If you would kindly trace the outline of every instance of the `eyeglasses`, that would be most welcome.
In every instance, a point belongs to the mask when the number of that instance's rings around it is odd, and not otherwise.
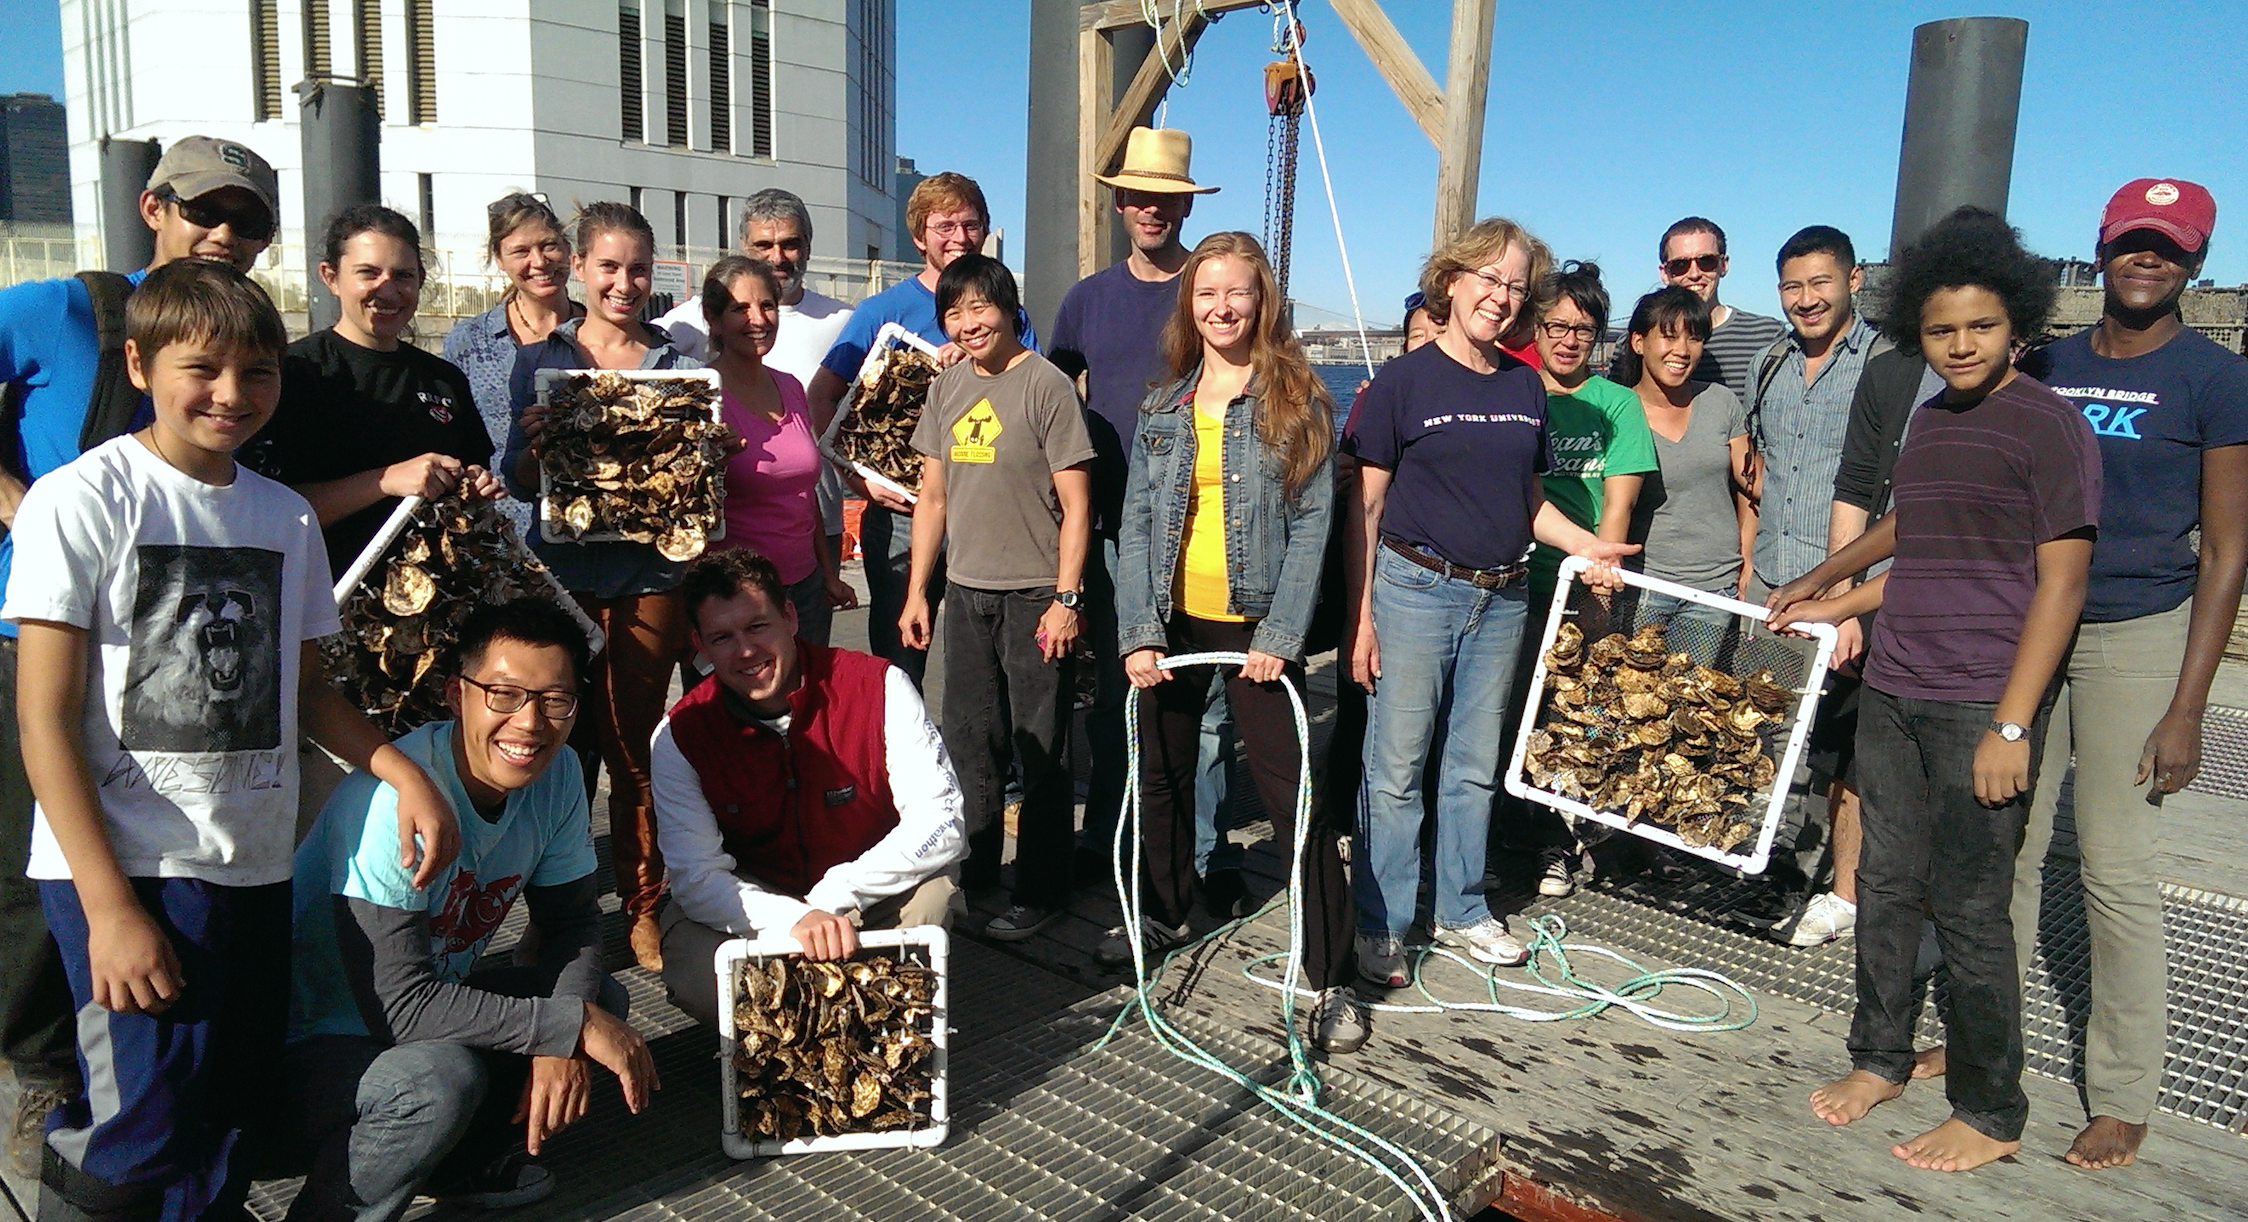
[[[174,205],[180,216],[192,225],[208,230],[229,226],[236,236],[248,241],[265,241],[271,238],[275,229],[274,221],[261,204],[254,203],[231,207],[205,198],[183,199],[167,189],[158,192],[159,197]]]
[[[1572,336],[1585,343],[1593,343],[1598,341],[1601,335],[1600,329],[1592,324],[1580,324],[1574,325],[1548,321],[1539,324],[1540,330],[1545,338],[1557,341]]]
[[[935,236],[948,238],[958,236],[978,235],[984,232],[985,226],[983,222],[969,222],[947,221],[928,223],[925,227],[926,232]]]
[[[1722,256],[1715,254],[1703,254],[1698,256],[1673,258],[1663,262],[1663,269],[1668,275],[1677,276],[1685,274],[1689,268],[1696,268],[1707,273],[1716,273],[1722,264]]]
[[[1474,273],[1488,291],[1505,291],[1509,297],[1515,300],[1526,300],[1529,294],[1529,287],[1526,282],[1516,281],[1512,282],[1504,281],[1491,273],[1479,270]]]
[[[540,714],[550,720],[559,721],[572,717],[580,701],[576,693],[550,691],[536,692],[514,685],[488,685],[464,676],[460,676],[461,682],[478,689],[488,710],[501,715],[513,715],[535,698]]]

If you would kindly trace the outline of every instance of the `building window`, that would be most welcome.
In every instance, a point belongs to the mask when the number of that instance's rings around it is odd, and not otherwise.
[[[858,136],[853,155],[853,170],[861,180],[880,189],[888,189],[891,107],[890,49],[893,41],[891,0],[856,0],[856,19],[852,26],[856,35],[855,73],[857,77]]]
[[[643,209],[643,188],[636,186],[629,187],[628,201],[630,208],[636,213],[641,214],[644,220],[645,216]]]
[[[421,235],[425,244],[432,243],[435,230],[433,174],[420,172],[417,176],[418,184],[418,218]]]
[[[709,113],[710,147],[715,152],[732,152],[731,114],[732,102],[732,72],[730,31],[727,22],[732,7],[728,0],[714,0],[710,7],[709,42]]]
[[[677,258],[684,260],[686,256],[687,244],[687,227],[688,197],[685,191],[674,192],[674,233]]]
[[[327,0],[307,0],[303,10],[306,75],[310,79],[323,80],[332,76],[332,60],[328,5]]]
[[[750,10],[751,28],[750,50],[751,72],[751,140],[748,155],[759,158],[774,157],[772,93],[772,17],[770,0],[751,0]]]
[[[407,0],[405,7],[408,59],[408,122],[416,125],[434,123],[438,120],[433,0]]]
[[[383,86],[383,61],[381,0],[354,0],[355,12],[354,28],[359,82],[372,92],[378,117],[386,114]]]
[[[253,69],[253,115],[256,120],[274,120],[281,117],[282,91],[278,29],[279,25],[277,0],[251,0],[250,10]]]
[[[641,12],[639,0],[624,0],[619,9],[619,49],[621,124],[621,140],[628,142],[641,142],[645,140],[643,101]]]
[[[684,148],[689,146],[686,24],[683,0],[666,0],[663,21],[667,145]]]
[[[728,220],[730,205],[729,197],[721,195],[716,197],[717,206],[716,215],[716,224],[717,238],[714,247],[721,252],[725,251],[734,243]]]

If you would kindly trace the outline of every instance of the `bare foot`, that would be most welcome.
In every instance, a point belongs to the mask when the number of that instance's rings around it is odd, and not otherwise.
[[[1832,1125],[1843,1126],[1863,1118],[1873,1107],[1898,1097],[1904,1090],[1903,1084],[1894,1082],[1868,1071],[1857,1070],[1812,1092],[1809,1098],[1814,1114]]]
[[[1940,1044],[1915,1053],[1910,1073],[1912,1079],[1917,1080],[1941,1077],[1947,1073],[1947,1046]]]
[[[2081,1168],[2094,1169],[2129,1166],[2136,1162],[2136,1154],[2148,1131],[2147,1124],[2130,1124],[2111,1116],[2097,1115],[2077,1137],[2064,1157],[2070,1163]]]
[[[1961,1120],[1954,1117],[1926,1133],[1891,1148],[1894,1155],[1918,1168],[1949,1172],[1968,1171],[2018,1152],[2022,1143],[2018,1140],[2003,1143],[1976,1130]]]

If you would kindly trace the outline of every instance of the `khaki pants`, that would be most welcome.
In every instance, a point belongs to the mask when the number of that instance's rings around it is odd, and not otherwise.
[[[2085,1054],[2086,1097],[2091,1113],[2144,1124],[2154,1107],[2163,1072],[2166,1036],[2165,967],[2160,881],[2154,862],[2161,812],[2132,781],[2147,739],[2170,705],[2182,662],[2191,601],[2170,611],[2123,622],[2080,625],[2068,658],[2041,757],[2036,793],[2017,866],[2011,911],[2020,966],[2026,972],[2037,935],[2043,863],[2050,847],[2060,790],[2072,752],[2075,757],[2074,809],[2091,952],[2091,1002]]]
[[[716,1027],[718,1005],[714,958],[719,946],[740,936],[712,928],[689,919],[675,900],[666,899],[659,917],[665,966],[662,975],[671,1002],[705,1026]],[[960,900],[954,868],[928,878],[913,889],[880,902],[853,917],[853,924],[862,929],[877,930],[933,925],[949,928]],[[772,930],[760,934],[785,935],[787,930]]]

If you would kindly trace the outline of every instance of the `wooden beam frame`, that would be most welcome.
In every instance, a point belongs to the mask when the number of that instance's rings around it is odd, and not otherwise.
[[[1331,0],[1331,5],[1389,87],[1409,111],[1431,144],[1442,149],[1447,122],[1445,96],[1417,54],[1412,50],[1376,0]]]
[[[1438,247],[1474,224],[1495,17],[1495,0],[1454,0],[1445,96],[1447,101],[1445,135],[1440,147],[1432,242]]]

